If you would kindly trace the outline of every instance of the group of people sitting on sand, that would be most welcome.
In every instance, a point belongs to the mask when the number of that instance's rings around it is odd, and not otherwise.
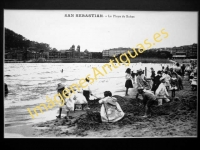
[[[74,108],[75,104],[86,104],[86,110],[90,109],[88,105],[88,103],[90,100],[90,95],[93,95],[89,85],[86,89],[85,89],[81,91],[78,91],[74,94],[68,98],[65,98],[65,96],[63,96],[63,92],[61,92],[65,89],[65,85],[64,85],[61,83],[59,83],[57,88],[57,92],[61,94],[61,95],[65,101],[65,105],[64,106],[60,106],[59,111],[59,116],[58,114],[57,118],[61,118],[62,110],[64,107],[67,115],[64,117],[66,120],[70,120],[71,119],[70,112],[74,111]],[[100,113],[102,122],[115,122],[123,118],[124,117],[124,113],[121,108],[117,101],[117,98],[113,97],[112,98],[112,94],[110,91],[106,91],[104,92],[104,96],[103,98],[99,98],[99,104],[103,105],[101,107]],[[89,78],[85,78],[86,82],[90,82]],[[72,93],[72,90],[69,91]],[[76,90],[75,88],[74,91]]]

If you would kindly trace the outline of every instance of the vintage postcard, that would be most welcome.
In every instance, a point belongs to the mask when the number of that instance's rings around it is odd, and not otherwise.
[[[197,106],[198,68],[197,64],[198,56],[198,12],[192,11],[120,11],[98,10],[18,10],[4,9],[4,87],[4,138],[11,138],[130,138],[185,137],[197,137]]]

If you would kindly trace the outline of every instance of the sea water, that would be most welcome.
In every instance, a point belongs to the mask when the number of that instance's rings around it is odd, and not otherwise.
[[[88,74],[92,78],[94,78],[94,72],[93,68],[97,68],[103,75],[99,74],[97,75],[97,79],[91,86],[92,91],[95,96],[99,97],[103,97],[103,91],[109,90],[114,94],[124,96],[124,92],[120,93],[119,91],[125,91],[125,72],[127,68],[135,71],[139,69],[145,70],[145,66],[147,69],[147,77],[150,77],[151,73],[150,67],[153,67],[156,72],[162,69],[162,66],[167,66],[172,67],[172,64],[162,64],[140,63],[132,63],[128,66],[127,64],[122,64],[117,68],[110,70],[106,67],[107,74],[102,70],[103,63],[4,63],[4,81],[8,86],[9,93],[4,99],[4,118],[6,126],[20,124],[24,124],[32,122],[35,120],[31,118],[26,108],[32,108],[42,103],[46,103],[46,96],[48,96],[53,99],[53,98],[56,93],[57,83],[63,83],[67,87],[73,84],[78,84],[80,79],[84,79]],[[41,120],[45,121],[45,118],[55,118],[56,114],[47,112],[43,111],[45,112],[37,117]],[[57,106],[54,110],[59,108]],[[60,71],[63,69],[63,72]]]

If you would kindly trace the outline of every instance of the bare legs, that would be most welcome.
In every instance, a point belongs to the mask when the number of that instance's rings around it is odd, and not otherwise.
[[[128,89],[130,88],[126,88],[126,96],[128,96]]]

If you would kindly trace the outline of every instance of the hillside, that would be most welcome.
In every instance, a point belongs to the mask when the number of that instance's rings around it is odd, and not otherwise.
[[[30,47],[34,47],[37,50],[42,50],[47,51],[53,49],[48,45],[50,44],[44,43],[39,43],[35,41],[32,41],[19,34],[18,34],[11,30],[7,28],[5,28],[5,51],[6,53],[13,50],[14,49],[20,49],[22,50],[26,49],[25,50]]]

